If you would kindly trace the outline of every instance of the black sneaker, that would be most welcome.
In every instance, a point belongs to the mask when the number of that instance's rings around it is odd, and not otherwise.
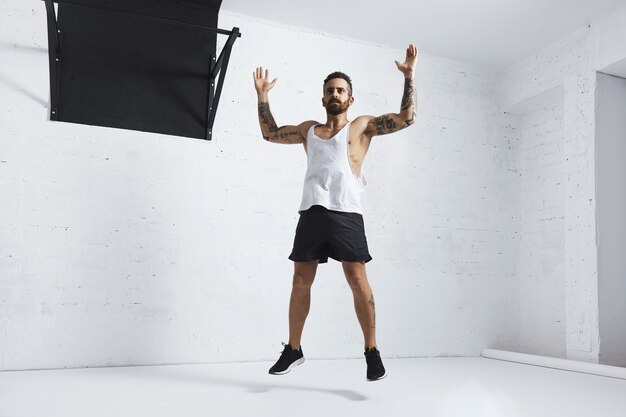
[[[386,377],[386,372],[380,357],[380,352],[375,348],[368,348],[364,354],[366,359],[367,365],[367,381],[375,381]]]
[[[270,374],[279,375],[285,374],[289,372],[293,368],[301,364],[305,361],[301,346],[299,350],[295,350],[288,344],[283,343],[284,349],[280,357],[274,366],[271,367],[269,371]]]

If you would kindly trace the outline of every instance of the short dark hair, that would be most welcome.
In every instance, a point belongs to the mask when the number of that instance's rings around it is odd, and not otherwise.
[[[324,81],[323,86],[325,87],[326,83],[332,79],[339,78],[344,79],[348,84],[349,88],[348,95],[352,97],[352,85],[350,77],[346,74],[342,72],[338,71],[336,71],[328,75]]]

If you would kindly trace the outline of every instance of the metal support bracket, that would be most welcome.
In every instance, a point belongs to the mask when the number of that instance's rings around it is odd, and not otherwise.
[[[216,63],[215,57],[211,57],[209,68],[209,89],[207,109],[206,140],[212,140],[212,131],[225,77],[232,48],[236,38],[241,36],[238,28],[234,27],[229,36]],[[219,72],[219,79],[216,87],[215,82]]]
[[[58,102],[60,82],[61,56],[61,33],[57,25],[57,21],[53,1],[51,0],[44,0],[47,13],[48,46],[49,58],[50,97],[50,120],[57,120],[58,114]]]

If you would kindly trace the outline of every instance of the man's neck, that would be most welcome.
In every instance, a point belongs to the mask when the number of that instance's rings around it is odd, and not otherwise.
[[[345,112],[338,115],[333,115],[327,114],[327,121],[325,124],[328,128],[332,130],[336,130],[340,129],[348,123],[347,114],[346,112]]]

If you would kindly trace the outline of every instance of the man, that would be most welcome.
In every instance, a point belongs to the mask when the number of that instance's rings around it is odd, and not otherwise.
[[[289,311],[289,341],[275,365],[269,370],[270,374],[284,374],[305,361],[300,343],[303,329],[310,305],[310,292],[318,264],[327,262],[329,257],[341,262],[345,276],[352,290],[355,308],[364,336],[368,381],[383,379],[386,374],[376,343],[374,297],[366,276],[365,263],[371,260],[365,236],[359,195],[366,183],[361,167],[373,137],[395,132],[413,124],[416,112],[414,72],[419,50],[411,43],[406,51],[405,63],[394,62],[404,77],[404,92],[399,113],[392,113],[379,116],[360,116],[349,122],[347,112],[353,101],[351,79],[345,74],[336,71],[325,78],[322,102],[327,114],[326,124],[311,120],[295,125],[278,126],[270,111],[268,93],[276,85],[277,78],[270,82],[268,70],[258,67],[253,75],[258,99],[258,115],[263,138],[270,142],[285,144],[302,143],[307,154],[307,168],[298,224],[292,252],[289,257],[295,264]]]

